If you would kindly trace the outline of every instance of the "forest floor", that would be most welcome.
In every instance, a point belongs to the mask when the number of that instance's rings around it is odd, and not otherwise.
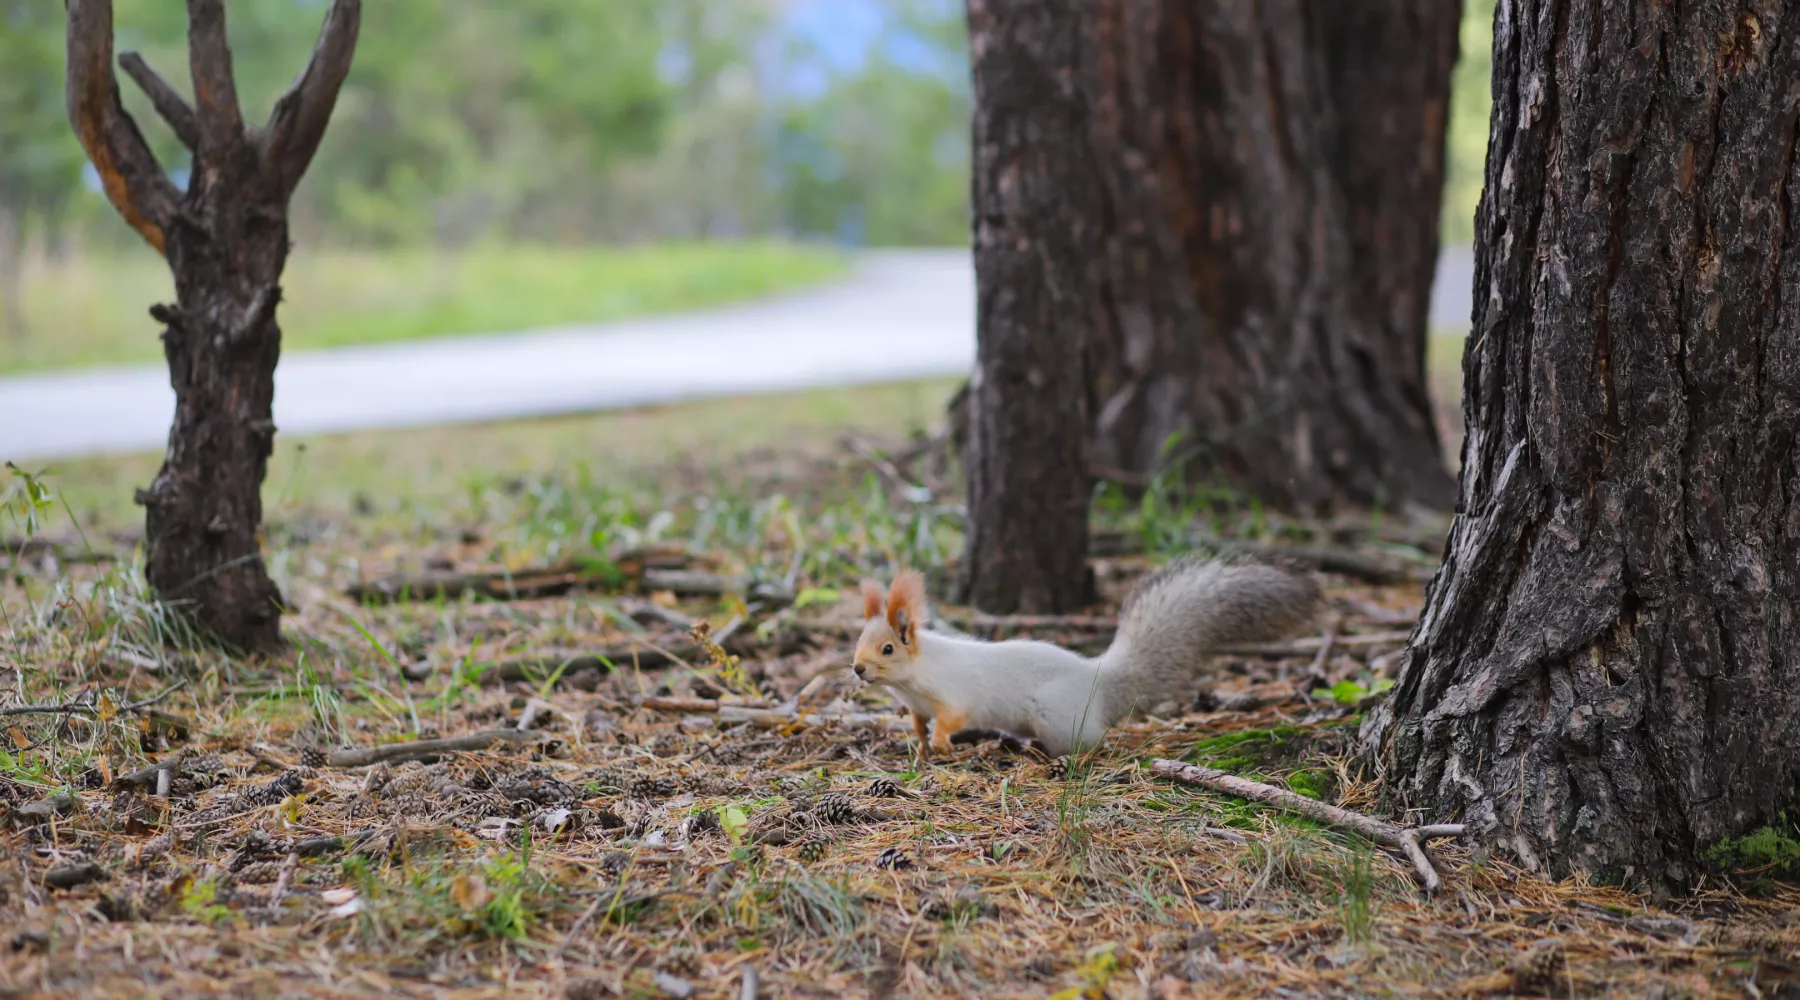
[[[928,427],[951,386],[936,384],[715,403],[670,410],[388,437],[373,468],[368,437],[313,441],[303,476],[270,485],[269,565],[291,604],[288,654],[245,661],[200,648],[145,590],[127,512],[95,501],[144,469],[130,464],[66,466],[36,499],[16,481],[0,621],[0,996],[705,996],[881,996],[1037,997],[1488,996],[1770,997],[1800,995],[1800,891],[1765,870],[1724,871],[1693,898],[1660,901],[1618,888],[1547,880],[1444,841],[1434,851],[1444,890],[1426,898],[1407,863],[1349,833],[1239,799],[1173,784],[1146,767],[1157,757],[1204,763],[1368,813],[1382,808],[1354,745],[1360,713],[1386,689],[1440,548],[1445,525],[1372,513],[1321,524],[1288,523],[1224,492],[1155,485],[1140,497],[1109,489],[1096,501],[1096,571],[1106,600],[1081,618],[995,620],[946,605],[934,609],[958,629],[1104,647],[1115,602],[1143,570],[1177,549],[1250,543],[1313,565],[1330,598],[1323,634],[1216,657],[1195,689],[1118,728],[1095,754],[1056,762],[976,733],[947,758],[920,759],[893,704],[846,678],[859,577],[921,566],[941,592],[960,538],[953,473]],[[422,740],[478,735],[485,748],[368,763]],[[415,458],[435,442],[455,470]]]

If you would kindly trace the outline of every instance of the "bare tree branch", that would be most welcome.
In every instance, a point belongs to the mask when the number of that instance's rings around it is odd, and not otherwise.
[[[190,73],[193,82],[201,141],[195,152],[201,160],[217,163],[244,139],[244,128],[235,88],[231,55],[227,39],[223,0],[187,0]]]
[[[350,68],[360,25],[361,0],[334,0],[322,26],[319,39],[304,71],[276,104],[266,129],[265,168],[282,196],[291,195],[320,144],[342,84]]]
[[[118,56],[119,64],[147,96],[155,109],[186,148],[192,151],[198,148],[200,139],[199,126],[195,111],[187,99],[165,80],[135,51],[125,51]]]
[[[166,228],[179,213],[180,194],[159,165],[130,115],[123,109],[113,66],[112,6],[110,0],[66,0],[68,18],[66,96],[69,117],[75,132],[94,166],[109,199],[127,223],[160,253],[164,250]]]

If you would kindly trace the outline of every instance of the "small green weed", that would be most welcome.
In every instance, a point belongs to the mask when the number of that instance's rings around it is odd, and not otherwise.
[[[1784,812],[1777,815],[1776,822],[1757,829],[1741,837],[1724,839],[1705,850],[1705,859],[1719,869],[1731,872],[1764,874],[1783,879],[1800,878],[1800,832]]]
[[[1341,705],[1354,707],[1370,696],[1382,693],[1393,687],[1394,681],[1389,678],[1375,678],[1367,686],[1351,679],[1340,680],[1330,688],[1317,688],[1311,691],[1311,696],[1315,698],[1329,698]]]
[[[218,884],[215,877],[188,882],[181,890],[178,901],[178,907],[182,913],[202,923],[215,926],[234,918],[233,910],[217,901]]]

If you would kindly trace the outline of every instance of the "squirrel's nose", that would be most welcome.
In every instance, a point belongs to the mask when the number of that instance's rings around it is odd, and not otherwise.
[[[865,673],[865,666],[861,664],[853,664],[853,672],[861,679]]]

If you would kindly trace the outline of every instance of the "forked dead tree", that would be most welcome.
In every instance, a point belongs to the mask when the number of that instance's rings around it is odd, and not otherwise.
[[[333,0],[309,63],[262,128],[246,124],[238,105],[222,0],[187,0],[189,59],[196,100],[191,103],[132,52],[119,61],[194,158],[190,181],[184,193],[168,178],[121,102],[113,65],[111,0],[67,0],[67,98],[70,120],[112,203],[132,228],[164,257],[173,273],[177,301],[149,310],[166,328],[162,336],[177,404],[164,463],[153,484],[136,495],[146,509],[147,578],[161,597],[191,609],[198,621],[225,642],[245,651],[270,651],[280,647],[281,594],[268,577],[260,551],[261,488],[276,429],[272,419],[273,380],[281,342],[275,313],[289,244],[286,208],[294,189],[318,147],[354,52],[361,14],[360,0]]]

